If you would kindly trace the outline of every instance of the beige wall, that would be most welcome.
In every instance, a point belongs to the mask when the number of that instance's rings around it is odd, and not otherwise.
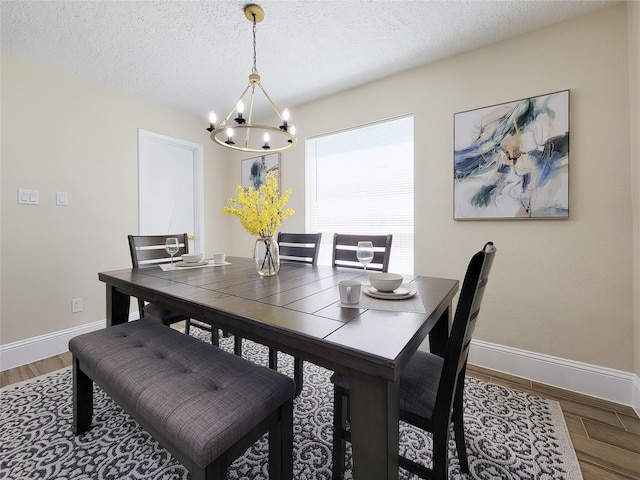
[[[638,266],[632,267],[633,216],[632,203],[629,110],[629,61],[626,5],[620,5],[295,108],[293,112],[300,143],[293,151],[283,153],[282,186],[294,188],[290,204],[298,212],[283,225],[287,230],[304,230],[304,137],[411,112],[415,115],[416,237],[416,273],[461,278],[470,255],[490,239],[500,248],[476,337],[485,341],[617,369],[638,372],[638,319],[634,320],[633,274],[638,275]],[[233,158],[210,145],[201,119],[125,97],[2,58],[2,344],[104,318],[104,292],[95,272],[129,265],[124,235],[137,229],[137,128],[144,128],[205,145],[207,249],[226,249],[229,254],[249,255],[251,240],[232,218],[220,216],[220,209],[238,179],[237,154]],[[563,89],[571,89],[571,218],[567,220],[456,222],[452,220],[453,113]],[[42,198],[39,208],[16,205],[16,188],[39,188]],[[69,191],[71,206],[55,207],[55,190]],[[70,315],[70,299],[84,297],[85,313]],[[101,254],[95,257],[90,242],[99,237]],[[633,195],[638,198],[637,166]],[[76,250],[84,257],[80,262],[72,255]]]
[[[205,129],[206,122],[189,115],[111,92],[50,71],[26,65],[3,56],[1,73],[2,129],[2,261],[1,344],[41,335],[105,318],[104,284],[98,281],[96,272],[131,266],[125,235],[138,232],[137,144],[138,127],[205,145],[205,205],[220,204],[223,200],[220,185],[225,182],[219,171],[227,175],[227,163],[219,161]],[[17,188],[38,189],[41,203],[37,206],[17,205]],[[215,222],[207,222],[206,240],[210,246],[217,240],[226,249],[226,236],[215,235]],[[55,205],[55,191],[68,191],[69,207]],[[71,314],[72,298],[84,298],[84,312]]]
[[[630,159],[632,168],[631,180],[633,201],[633,215],[634,221],[633,226],[634,290],[635,306],[634,310],[635,326],[635,373],[640,377],[640,2],[630,2],[628,6],[629,46],[630,123],[631,155]]]
[[[544,29],[314,102],[292,110],[300,138],[411,112],[415,115],[416,241],[415,273],[461,279],[469,256],[488,240],[493,240],[499,248],[476,337],[485,341],[626,371],[634,370],[634,306],[632,257],[632,213],[630,175],[629,89],[626,5],[622,5]],[[453,113],[564,89],[571,89],[570,220],[491,221],[457,222],[452,219],[453,161]],[[298,213],[287,221],[286,227],[304,230],[304,148],[283,155],[283,185],[293,187],[292,205]]]

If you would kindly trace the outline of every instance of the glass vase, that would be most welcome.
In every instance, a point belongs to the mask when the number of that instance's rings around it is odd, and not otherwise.
[[[279,246],[273,237],[260,237],[256,240],[255,249],[255,256],[257,272],[262,276],[271,276],[277,274],[280,266]]]

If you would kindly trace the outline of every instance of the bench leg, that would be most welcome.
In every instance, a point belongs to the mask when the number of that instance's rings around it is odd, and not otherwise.
[[[90,429],[93,413],[93,381],[80,369],[79,360],[73,355],[72,366],[73,383],[72,387],[73,393],[73,433],[77,435],[82,434]]]
[[[275,480],[293,480],[293,399],[290,399],[280,407],[280,421],[269,430],[269,478]]]

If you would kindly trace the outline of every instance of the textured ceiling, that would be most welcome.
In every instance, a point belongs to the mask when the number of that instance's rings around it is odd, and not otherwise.
[[[233,106],[247,82],[252,65],[252,26],[243,13],[244,1],[66,1],[2,0],[0,4],[2,54],[59,71],[107,88],[206,117],[213,107],[221,117]],[[534,29],[618,3],[614,1],[519,1],[356,1],[299,1],[263,0],[258,2],[265,11],[265,20],[257,24],[257,68],[262,78],[262,84],[279,108],[289,107],[405,70],[512,37]]]

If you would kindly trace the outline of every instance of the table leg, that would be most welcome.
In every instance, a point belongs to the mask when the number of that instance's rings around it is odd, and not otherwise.
[[[398,479],[399,433],[399,413],[398,384],[386,381],[380,378],[365,375],[354,372],[350,379],[350,419],[354,469],[354,480]]]
[[[446,349],[449,333],[449,328],[451,324],[451,308],[447,307],[438,320],[434,327],[429,334],[429,338],[430,352],[444,358],[446,354]]]
[[[130,296],[117,291],[114,286],[107,284],[106,287],[106,322],[107,326],[115,325],[127,322],[129,317],[130,301]]]

